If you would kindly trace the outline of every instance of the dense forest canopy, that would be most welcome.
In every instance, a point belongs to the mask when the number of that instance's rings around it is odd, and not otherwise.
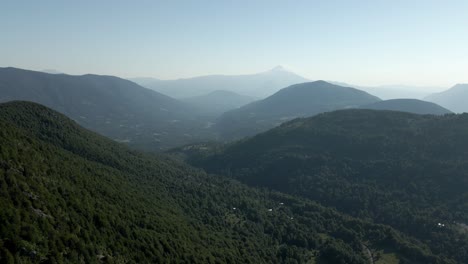
[[[253,189],[231,179],[208,174],[162,156],[156,157],[132,151],[121,145],[80,127],[76,123],[56,112],[34,103],[13,102],[0,105],[0,206],[0,249],[1,263],[93,263],[98,262],[183,263],[368,263],[371,257],[379,260],[398,259],[403,263],[456,263],[459,257],[443,252],[433,252],[427,244],[390,227],[347,216],[308,200],[264,189]],[[442,235],[442,230],[434,230]]]
[[[361,106],[360,108],[364,109],[381,110],[386,110],[406,112],[418,114],[424,114],[441,115],[453,113],[451,111],[441,106],[431,102],[427,102],[422,100],[412,99],[392,99],[390,100],[386,100],[377,102],[372,104]]]
[[[189,162],[205,169],[209,172],[228,175],[252,186],[264,187],[308,198],[357,217],[388,225],[427,242],[434,251],[447,252],[462,262],[466,262],[468,241],[466,231],[468,220],[468,140],[468,114],[443,116],[419,115],[400,112],[365,110],[339,110],[309,118],[297,119],[265,133],[224,146],[217,146],[207,150],[186,152]],[[439,223],[445,226],[441,229]]]

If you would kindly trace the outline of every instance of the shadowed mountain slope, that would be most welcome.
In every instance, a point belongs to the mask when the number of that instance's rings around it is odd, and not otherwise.
[[[256,100],[255,98],[248,96],[241,95],[230,91],[221,90],[217,90],[204,95],[181,99],[181,101],[188,103],[200,109],[204,113],[213,116],[218,116],[227,111],[238,108],[252,102]]]
[[[206,121],[200,117],[192,106],[151,90],[142,87],[130,81],[111,76],[88,75],[76,76],[61,74],[53,74],[10,68],[0,68],[0,102],[15,100],[24,100],[36,102],[45,105],[66,115],[75,120],[85,127],[119,141],[125,142],[133,146],[147,150],[158,150],[190,142],[196,138],[203,138],[207,133],[205,129]]]
[[[438,104],[449,109],[454,112],[459,113],[468,112],[468,84],[458,84],[448,90],[440,93],[436,93],[429,96],[424,99]]]
[[[452,113],[451,111],[438,105],[434,103],[424,101],[415,99],[394,99],[382,101],[367,105],[362,106],[359,108],[365,109],[382,110],[386,110],[406,112],[417,114],[425,114],[442,115]]]

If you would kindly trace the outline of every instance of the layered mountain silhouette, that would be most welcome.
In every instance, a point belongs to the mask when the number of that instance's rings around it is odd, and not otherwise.
[[[339,86],[323,81],[315,81],[293,85],[283,89],[271,96],[265,99],[257,101],[242,107],[225,113],[218,118],[216,126],[222,138],[227,139],[234,139],[253,135],[265,131],[286,121],[299,117],[305,117],[314,115],[319,113],[341,109],[352,108],[380,101],[380,99],[365,92],[352,88]]]
[[[406,263],[450,263],[459,256],[450,254],[459,241],[442,251],[430,251],[431,244],[402,233],[388,226],[379,225],[345,215],[306,199],[271,191],[258,190],[218,175],[210,175],[164,157],[142,154],[128,149],[124,146],[82,128],[61,114],[38,104],[27,102],[0,103],[0,223],[0,260],[4,263],[178,263],[303,263],[311,261],[319,263],[368,263],[369,259],[390,257]],[[448,235],[440,238],[437,244],[456,239]],[[436,230],[430,234],[443,232]]]
[[[225,90],[257,98],[264,98],[271,95],[281,89],[290,85],[308,81],[308,80],[279,66],[268,71],[256,74],[240,75],[211,75],[184,79],[170,80],[163,80],[147,78],[135,78],[131,80],[143,86],[157,91],[175,98],[184,98],[204,95],[219,90]]]
[[[12,68],[0,68],[0,102],[15,100],[25,100],[43,104],[70,117],[85,127],[119,141],[126,142],[134,146],[148,150],[157,150],[189,142],[194,139],[202,136],[206,122],[198,117],[194,107],[154,91],[147,89],[127,80],[111,76],[88,75],[76,76],[61,74],[52,74]]]
[[[412,113],[419,114],[425,114],[442,115],[452,113],[451,111],[438,105],[434,103],[424,101],[415,99],[394,99],[390,100],[381,101],[371,104],[359,107],[365,109],[384,110],[399,111]]]
[[[378,97],[384,100],[401,99],[423,99],[435,91],[439,91],[444,89],[440,87],[428,86],[422,86],[400,85],[389,85],[371,86],[357,85],[340,82],[331,81],[331,83],[336,84],[341,86],[352,87],[361,90],[365,91]]]
[[[468,131],[468,114],[439,116],[431,115],[419,115],[401,112],[352,109],[320,114],[313,117],[293,120],[269,131],[238,142],[215,148],[211,153],[205,149],[201,156],[194,150],[188,160],[193,164],[199,166],[212,173],[227,174],[252,186],[265,187],[309,198],[355,216],[371,219],[377,223],[387,224],[425,241],[435,241],[428,246],[436,252],[445,252],[458,263],[466,263],[468,257],[462,249],[467,245],[466,227],[468,223],[467,205],[468,145],[466,138]]]
[[[52,74],[65,74],[62,72],[58,71],[54,69],[45,69],[40,72],[42,72]]]
[[[238,94],[230,91],[222,90],[217,90],[204,95],[181,99],[181,101],[186,102],[196,107],[202,111],[202,112],[212,116],[218,116],[223,113],[230,110],[238,108],[252,102],[256,100],[255,98],[248,96]]]
[[[459,113],[468,112],[468,84],[458,84],[450,89],[440,93],[436,93],[429,96],[424,99],[438,104],[449,109],[454,112]]]

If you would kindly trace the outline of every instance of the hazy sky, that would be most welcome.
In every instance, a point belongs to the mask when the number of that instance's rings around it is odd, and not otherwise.
[[[283,65],[308,78],[340,81],[363,85],[396,84],[450,86],[456,83],[468,82],[468,1],[434,0],[341,1],[247,0],[220,0],[114,1],[96,0],[90,1],[0,0],[0,66],[11,66],[38,70],[53,69],[72,74],[92,73],[116,75],[123,77],[149,76],[167,79],[220,73],[225,74],[239,74],[263,71],[278,65]]]

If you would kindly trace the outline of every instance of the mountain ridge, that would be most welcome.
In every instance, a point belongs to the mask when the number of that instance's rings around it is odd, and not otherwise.
[[[359,107],[363,109],[384,110],[399,111],[412,113],[419,114],[429,114],[440,115],[449,114],[453,113],[453,112],[434,103],[416,99],[390,99]]]
[[[323,112],[346,108],[351,108],[379,101],[379,98],[354,88],[335,85],[324,81],[314,81],[292,85],[282,89],[276,93],[262,100],[257,101],[234,110],[229,111],[220,116],[216,122],[216,127],[220,132],[221,138],[232,139],[238,139],[244,136],[251,136],[257,133],[265,131],[286,121],[299,117],[311,116]]]
[[[270,95],[282,88],[292,84],[304,82],[308,80],[292,72],[285,70],[282,66],[278,66],[268,71],[253,74],[233,75],[209,75],[171,80],[155,80],[154,82],[144,81],[140,78],[132,79],[143,86],[158,91],[176,98],[184,98],[203,95],[216,90],[228,90],[236,93],[259,98],[265,97]]]
[[[185,142],[190,142],[192,138],[203,137],[209,133],[203,128],[206,124],[206,118],[200,116],[194,107],[167,96],[140,86],[130,81],[113,76],[105,76],[90,74],[76,76],[61,74],[52,74],[12,68],[0,68],[0,102],[15,100],[26,100],[43,104],[69,116],[87,128],[91,129],[117,140],[128,142],[133,146],[147,150],[156,151]]]
[[[449,89],[442,92],[436,93],[430,95],[425,98],[427,100],[438,104],[449,109],[454,112],[459,113],[468,112],[468,104],[466,103],[468,99],[468,84],[457,84]]]

